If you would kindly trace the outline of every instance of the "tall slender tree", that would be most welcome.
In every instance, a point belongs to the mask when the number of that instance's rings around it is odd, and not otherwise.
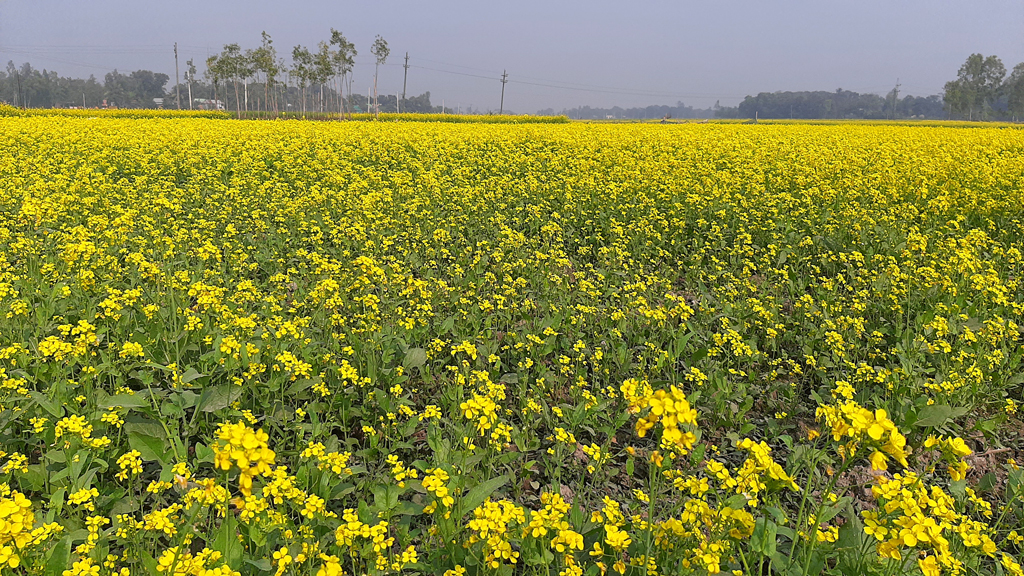
[[[339,77],[338,88],[339,86],[339,115],[344,118],[345,110],[344,89],[345,79],[354,66],[354,58],[357,54],[354,44],[348,41],[344,35],[339,31],[331,27],[331,35],[330,44],[336,47],[332,55],[332,61],[335,75]],[[351,112],[348,117],[351,119]]]
[[[235,104],[237,117],[241,118],[241,101],[238,86],[238,82],[242,77],[243,61],[245,58],[238,43],[226,44],[222,52],[217,58],[217,62],[220,78],[231,81],[233,85],[236,99]]]
[[[189,109],[192,111],[193,107],[192,84],[197,70],[193,59],[189,59],[186,63],[187,65],[187,69],[185,74],[188,87],[189,103]]]
[[[313,64],[314,76],[320,89],[319,112],[325,112],[325,99],[324,92],[325,84],[334,76],[334,64],[329,44],[322,41],[318,45],[318,50],[313,56]]]
[[[206,61],[206,70],[204,71],[204,75],[211,83],[213,87],[213,99],[215,103],[218,101],[218,96],[217,89],[220,78],[220,67],[217,55],[210,55]]]
[[[390,51],[387,42],[379,35],[377,35],[371,49],[371,53],[376,57],[374,80],[374,105],[375,115],[379,117],[379,109],[377,95],[377,80],[380,65],[385,63]]]
[[[1005,86],[1005,90],[1007,97],[1007,106],[1015,121],[1024,118],[1024,62],[1018,64],[1014,67],[1007,80]]]
[[[276,77],[280,72],[277,66],[277,54],[270,35],[263,31],[261,46],[252,51],[251,55],[253,70],[263,73],[264,85],[264,109],[269,112],[271,97],[271,89],[276,81]]]
[[[301,45],[298,45],[293,48],[292,55],[292,64],[291,73],[295,78],[300,92],[301,104],[301,111],[303,115],[306,113],[306,88],[312,77],[313,57],[309,50]]]
[[[237,71],[243,83],[243,92],[245,111],[249,112],[249,100],[247,88],[248,88],[249,79],[254,77],[257,72],[254,64],[255,58],[253,49],[248,49],[241,54],[237,61]]]

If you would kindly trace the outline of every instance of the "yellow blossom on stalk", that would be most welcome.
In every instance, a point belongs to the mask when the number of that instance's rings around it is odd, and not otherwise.
[[[350,452],[328,452],[323,444],[310,442],[307,447],[301,452],[300,456],[304,458],[311,458],[316,460],[317,466],[320,470],[329,470],[338,475],[351,475],[352,471],[348,466],[350,460],[352,456]]]
[[[17,551],[25,548],[34,540],[33,529],[35,517],[32,511],[32,504],[21,492],[12,492],[9,497],[0,498],[0,556],[6,558],[0,566],[6,565],[13,569],[18,567],[20,563],[20,557]]]
[[[454,504],[454,499],[451,495],[447,483],[450,477],[445,470],[438,468],[426,470],[426,475],[422,481],[422,486],[446,507],[446,517],[450,513],[450,509]]]
[[[68,495],[68,501],[72,504],[82,506],[85,510],[94,511],[95,507],[92,499],[99,497],[99,491],[95,488],[87,489],[83,488]]]
[[[118,457],[117,464],[120,470],[116,476],[118,480],[126,480],[129,475],[136,475],[142,473],[142,464],[141,453],[135,449]]]
[[[833,440],[839,442],[847,439],[848,443],[841,454],[852,456],[850,448],[855,448],[859,445],[866,445],[874,448],[870,458],[874,470],[887,470],[886,455],[893,458],[903,466],[907,466],[906,438],[889,418],[885,410],[872,411],[864,408],[852,400],[845,400],[833,405],[823,405],[818,407],[816,412],[818,421],[824,422],[832,431]]]
[[[693,432],[681,430],[679,425],[697,426],[696,420],[697,412],[690,405],[682,391],[674,386],[669,391],[657,390],[643,400],[640,405],[649,407],[650,411],[647,416],[637,421],[636,428],[638,436],[642,437],[659,421],[662,425],[663,429],[661,441],[663,445],[670,447],[680,454],[686,454],[692,447],[697,438]]]
[[[473,398],[460,404],[460,408],[465,418],[475,422],[476,426],[477,432],[482,435],[496,423],[498,406],[490,397],[474,394]]]
[[[606,524],[604,527],[606,533],[604,541],[612,548],[620,552],[626,549],[632,541],[629,535],[626,531],[620,529],[616,526],[612,524]]]
[[[146,356],[141,345],[135,342],[128,341],[123,344],[120,350],[119,355],[120,358],[142,358]]]
[[[522,508],[507,500],[493,502],[488,499],[473,511],[473,519],[469,520],[467,527],[473,532],[467,542],[467,547],[479,542],[483,542],[484,560],[486,565],[492,569],[497,569],[503,564],[517,564],[519,556],[519,552],[513,549],[509,539],[510,527],[520,525],[525,522],[525,514]]]
[[[270,450],[267,443],[268,435],[261,430],[254,430],[243,423],[222,423],[217,432],[218,442],[210,445],[214,452],[216,466],[222,470],[230,470],[233,464],[240,469],[239,488],[243,495],[248,496],[252,493],[253,477],[269,474],[276,458],[274,451]]]

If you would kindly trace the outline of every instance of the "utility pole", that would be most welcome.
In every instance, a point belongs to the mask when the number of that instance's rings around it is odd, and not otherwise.
[[[86,96],[84,92],[83,93],[83,109],[87,108],[86,107]]]
[[[893,120],[897,119],[896,118],[896,107],[898,103],[898,98],[900,87],[900,81],[897,77],[897,82],[894,89],[894,93],[893,110],[892,108],[893,116]]]
[[[503,114],[503,101],[505,84],[507,83],[507,71],[503,70],[503,74],[501,80],[502,86],[500,106],[499,115]]]
[[[179,78],[178,55],[177,44],[175,41],[174,48],[175,63],[176,79],[176,93],[177,109],[180,110],[181,109],[180,102],[180,83]]]
[[[402,100],[406,99],[407,74],[408,72],[409,66],[408,62],[409,58],[408,51],[405,55],[404,74],[403,81]]]

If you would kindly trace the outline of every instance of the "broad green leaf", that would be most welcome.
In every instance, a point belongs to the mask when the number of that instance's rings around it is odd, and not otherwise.
[[[147,398],[140,394],[133,395],[123,394],[108,396],[97,402],[97,406],[104,409],[117,407],[128,408],[139,408],[150,407],[150,403]]]
[[[68,535],[59,540],[52,550],[49,557],[46,562],[43,572],[44,576],[61,576],[65,570],[69,569],[71,565],[70,557],[71,555],[71,535]]]
[[[139,451],[144,461],[156,461],[162,464],[165,463],[166,446],[163,439],[138,433],[129,433],[129,446],[133,449]]]
[[[918,413],[918,417],[915,423],[916,426],[925,427],[935,427],[943,425],[953,414],[953,410],[950,406],[942,404],[935,404],[922,408]]]
[[[467,513],[478,507],[481,504],[497,490],[506,484],[509,480],[508,475],[502,475],[497,477],[487,480],[473,487],[461,500],[461,505],[463,513]]]
[[[422,348],[409,348],[406,352],[403,362],[403,366],[408,369],[418,368],[424,365],[427,359],[426,351]]]
[[[182,384],[186,384],[191,382],[207,375],[199,373],[196,369],[190,367],[182,374],[180,379]]]
[[[232,514],[228,514],[222,523],[214,543],[214,550],[221,552],[223,554],[225,561],[233,570],[237,570],[241,567],[243,556],[242,546],[238,539],[237,522]]]
[[[197,409],[203,412],[213,412],[225,408],[230,405],[233,390],[231,384],[227,384],[209,388],[204,390],[197,405]],[[240,395],[240,391],[234,393],[235,399]]]
[[[29,394],[33,399],[37,405],[56,418],[61,418],[64,414],[64,410],[62,406],[44,394],[34,391],[30,391]]]

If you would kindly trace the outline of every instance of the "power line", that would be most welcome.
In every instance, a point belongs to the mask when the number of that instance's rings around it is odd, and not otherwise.
[[[499,77],[488,76],[484,76],[476,74],[465,73],[446,70],[421,66],[410,65],[411,68],[415,68],[434,71],[451,74],[463,76],[472,77],[490,80],[500,80]]]
[[[502,82],[502,99],[500,108],[503,112],[503,95],[505,84],[509,82],[525,86],[599,94],[610,94],[656,98],[742,98],[749,95],[681,92],[627,88],[588,84],[517,75],[516,79],[509,79],[506,70],[501,75],[486,69],[423,58],[414,61],[437,64],[444,68],[411,64],[407,52],[404,62],[384,64],[388,66],[401,66],[403,70],[403,82],[402,99],[406,97],[408,68],[416,68],[441,73],[492,81],[497,80]],[[89,57],[97,57],[131,54],[160,54],[167,50],[168,44],[108,45],[51,45],[47,46],[18,44],[0,45],[0,52],[8,52],[41,60],[106,71],[117,69],[109,66],[102,66],[67,58],[63,54],[79,54]],[[183,54],[204,56],[209,54],[208,46],[176,45]],[[356,61],[360,64],[372,64],[372,61],[362,62]],[[446,68],[458,68],[465,71],[451,70]],[[872,92],[878,90],[861,90],[861,92]],[[934,91],[920,91],[924,93],[937,93]]]
[[[746,95],[726,95],[720,94],[663,92],[652,90],[644,90],[630,89],[561,81],[527,76],[518,76],[535,82],[530,82],[522,80],[510,80],[508,82],[528,85],[584,91],[659,97],[693,97],[710,98],[715,97],[740,98]],[[454,64],[422,58],[418,61],[429,62],[446,66],[482,72],[491,72],[491,71],[473,67]],[[469,75],[469,74],[434,68],[424,68],[426,69],[454,74]],[[481,78],[498,79],[491,76],[476,76]]]

